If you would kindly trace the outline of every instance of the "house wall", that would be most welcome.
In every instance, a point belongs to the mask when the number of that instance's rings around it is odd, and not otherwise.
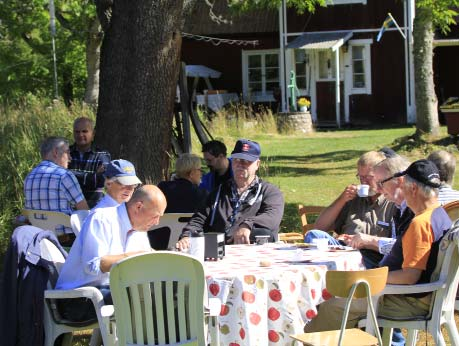
[[[361,29],[374,29],[374,32],[354,33],[352,39],[373,38],[373,43],[371,47],[371,59],[372,95],[362,94],[349,96],[350,122],[358,124],[367,123],[406,123],[406,114],[404,41],[398,31],[386,31],[380,42],[376,42],[377,32],[389,11],[395,17],[399,24],[403,26],[403,10],[402,1],[396,0],[368,0],[367,5],[357,4],[350,5],[330,6],[326,8],[318,8],[315,14],[296,15],[293,11],[288,11],[288,33]],[[193,32],[214,37],[250,40],[258,39],[260,44],[254,47],[222,44],[215,46],[209,43],[184,38],[182,46],[182,60],[189,64],[198,64],[207,66],[221,72],[221,78],[211,80],[215,89],[226,89],[231,92],[242,92],[242,50],[279,49],[279,32],[244,33],[243,25],[241,25],[239,34],[237,28],[232,27],[230,35],[227,29],[225,34],[219,34],[215,25],[212,34],[203,31],[206,26],[201,26],[200,32]],[[197,90],[208,88],[201,84]],[[291,37],[289,41],[295,38]]]

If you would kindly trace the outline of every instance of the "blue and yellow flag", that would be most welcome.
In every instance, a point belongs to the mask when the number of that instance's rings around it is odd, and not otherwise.
[[[386,30],[388,28],[393,25],[394,25],[394,21],[391,15],[389,14],[386,19],[385,19],[379,32],[377,36],[376,41],[379,42],[383,34]]]

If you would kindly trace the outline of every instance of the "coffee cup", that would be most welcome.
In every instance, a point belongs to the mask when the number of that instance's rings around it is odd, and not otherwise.
[[[270,237],[269,235],[257,235],[259,236],[255,236],[255,240],[257,245],[263,245],[267,243],[268,243],[268,241]]]
[[[357,193],[359,197],[368,197],[369,193],[369,185],[365,184],[359,184],[361,185],[357,185]]]

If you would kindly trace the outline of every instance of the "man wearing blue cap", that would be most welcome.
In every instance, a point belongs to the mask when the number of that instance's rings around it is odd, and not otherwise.
[[[121,203],[129,201],[136,187],[140,185],[141,183],[140,179],[136,176],[135,168],[133,164],[126,160],[118,159],[110,162],[107,166],[104,173],[106,194],[105,195],[92,210],[103,208],[116,206]]]
[[[283,215],[284,205],[283,195],[277,187],[260,179],[257,174],[260,164],[261,149],[259,143],[246,139],[239,139],[231,153],[233,178],[222,184],[211,193],[207,201],[207,205],[196,213],[182,232],[181,240],[177,244],[177,248],[186,250],[189,246],[189,236],[194,233],[211,232],[225,233],[227,243],[234,244],[248,244],[255,241],[255,235],[268,235],[270,241],[277,241],[278,229]]]

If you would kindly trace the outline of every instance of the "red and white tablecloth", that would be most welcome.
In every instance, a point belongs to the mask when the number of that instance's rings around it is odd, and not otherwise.
[[[316,306],[331,296],[325,288],[325,271],[330,270],[360,270],[364,269],[360,252],[352,251],[320,252],[314,249],[298,249],[287,244],[268,244],[263,246],[253,245],[240,245],[226,246],[226,255],[223,260],[205,262],[205,268],[209,297],[218,297],[222,303],[219,319],[220,337],[220,345],[241,346],[292,345],[292,340],[289,335],[303,332],[304,325],[317,314]],[[267,267],[260,266],[260,262],[270,261],[271,266]]]

